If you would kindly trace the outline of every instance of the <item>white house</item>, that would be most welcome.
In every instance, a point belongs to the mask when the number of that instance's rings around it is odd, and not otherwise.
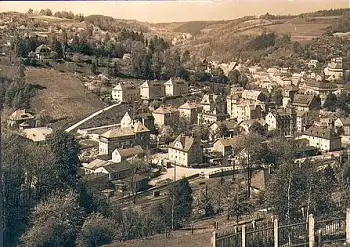
[[[142,156],[144,153],[144,151],[140,145],[129,148],[125,148],[115,149],[112,153],[112,161],[115,163],[119,163],[124,160],[126,160],[130,161],[134,158],[136,158]]]
[[[113,99],[118,101],[121,102],[131,103],[139,100],[140,98],[140,90],[138,86],[132,83],[120,83],[112,89],[112,97]]]
[[[184,95],[188,94],[188,82],[178,79],[169,79],[168,81],[164,83],[165,89],[165,95],[168,96],[175,96]]]
[[[341,138],[333,129],[329,128],[324,128],[316,126],[312,126],[304,132],[300,138],[304,138],[309,140],[310,146],[316,147],[325,152],[333,151],[341,149]]]
[[[185,166],[189,166],[192,164],[201,164],[203,161],[203,151],[201,146],[200,145],[199,141],[194,138],[189,136],[179,135],[175,140],[175,141],[170,144],[168,150],[169,160],[174,163],[180,165]]]

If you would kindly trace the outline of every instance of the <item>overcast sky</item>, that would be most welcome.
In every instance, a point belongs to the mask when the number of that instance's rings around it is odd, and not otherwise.
[[[110,1],[55,1],[49,1],[45,2],[41,1],[34,2],[30,1],[14,2],[0,1],[0,11],[14,11],[25,12],[30,8],[39,10],[43,8],[49,8],[54,11],[63,10],[72,11],[75,13],[83,13],[84,15],[97,14],[106,15],[122,19],[135,19],[140,21],[157,22],[169,22],[199,20],[226,20],[249,15],[259,15],[267,12],[275,14],[294,14],[314,11],[322,9],[339,8],[349,7],[350,0],[191,0],[177,0],[171,1],[155,0],[153,1],[114,0]]]

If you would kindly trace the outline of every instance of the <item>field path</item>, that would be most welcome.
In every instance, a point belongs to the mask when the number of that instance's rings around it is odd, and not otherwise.
[[[116,104],[111,105],[100,110],[92,114],[84,119],[73,125],[65,130],[67,132],[69,132],[73,130],[81,125],[87,121],[97,116],[102,113],[115,107],[119,105],[120,105],[120,103],[116,103]]]

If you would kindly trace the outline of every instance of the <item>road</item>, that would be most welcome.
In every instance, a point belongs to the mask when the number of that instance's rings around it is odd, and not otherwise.
[[[67,132],[69,132],[75,129],[87,121],[97,116],[102,113],[115,107],[121,104],[122,103],[118,103],[111,105],[100,110],[92,114],[84,119],[73,125],[65,130]]]

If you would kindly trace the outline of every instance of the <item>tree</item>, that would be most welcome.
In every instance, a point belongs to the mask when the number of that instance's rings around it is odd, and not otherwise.
[[[78,247],[96,247],[108,244],[112,242],[115,236],[115,222],[112,220],[105,217],[99,213],[93,213],[86,218],[77,238],[76,245]]]
[[[148,69],[144,66],[148,66],[147,56],[147,52],[142,42],[135,42],[132,44],[131,51],[131,58],[132,72],[135,77],[140,78],[144,78],[145,74],[147,76],[145,73],[147,70]]]
[[[236,223],[238,226],[239,222],[239,217],[243,215],[249,211],[250,206],[248,200],[247,202],[246,194],[244,190],[238,186],[235,186],[233,196],[231,197],[230,204],[231,204],[229,210],[230,210],[230,214],[234,215],[236,218]]]
[[[32,226],[21,238],[23,246],[41,246],[45,247],[54,246],[74,246],[76,236],[83,221],[84,212],[78,205],[77,197],[74,193],[70,192],[67,194],[61,193],[52,195],[52,197],[47,201],[40,203],[31,216]]]
[[[249,132],[251,132],[259,135],[264,136],[267,134],[267,130],[258,122],[254,122],[249,128]]]
[[[247,187],[247,198],[250,198],[252,176],[253,170],[253,168],[258,167],[261,165],[265,164],[269,156],[269,154],[268,149],[263,137],[257,134],[253,133],[250,133],[244,141],[245,149],[245,156],[242,160],[243,167],[246,169],[247,175],[246,183]]]
[[[267,203],[272,207],[274,214],[278,215],[279,219],[283,222],[291,222],[302,219],[307,219],[308,215],[312,213],[316,216],[328,214],[331,207],[331,198],[330,189],[323,175],[323,171],[318,171],[315,164],[306,161],[301,166],[297,166],[293,163],[285,163],[279,167],[277,171],[273,176],[267,190]]]
[[[33,9],[30,8],[27,12],[29,14],[33,14]]]
[[[78,154],[79,152],[79,145],[74,136],[73,135],[62,130],[58,130],[53,133],[47,140],[50,147],[54,156],[55,163],[55,167],[52,172],[57,176],[55,182],[58,188],[68,188],[76,186],[76,179],[77,169],[79,162]]]
[[[192,190],[189,183],[185,178],[175,182],[168,187],[168,194],[165,203],[165,207],[167,212],[168,218],[167,224],[170,226],[172,230],[176,229],[182,226],[190,219],[192,210],[192,205],[193,199],[192,194]]]
[[[337,104],[338,100],[336,95],[332,93],[328,94],[323,105],[323,109],[324,108],[330,111],[336,111],[337,107]]]
[[[198,205],[200,210],[204,211],[204,217],[209,217],[215,214],[211,196],[209,196],[208,191],[208,186],[206,185],[204,193],[202,190],[201,192],[198,199]]]
[[[185,64],[190,61],[190,52],[187,50],[186,49],[182,55],[181,59],[181,63],[184,64]]]
[[[46,16],[52,16],[52,12],[51,9],[46,9],[44,12]]]
[[[55,36],[54,38],[53,36],[53,39],[51,45],[53,51],[57,53],[57,58],[61,59],[64,56],[63,51],[62,45]]]
[[[344,111],[345,114],[348,115],[350,114],[350,95],[346,93],[342,93],[341,95],[340,93],[337,104],[337,108],[338,108],[343,111]]]

